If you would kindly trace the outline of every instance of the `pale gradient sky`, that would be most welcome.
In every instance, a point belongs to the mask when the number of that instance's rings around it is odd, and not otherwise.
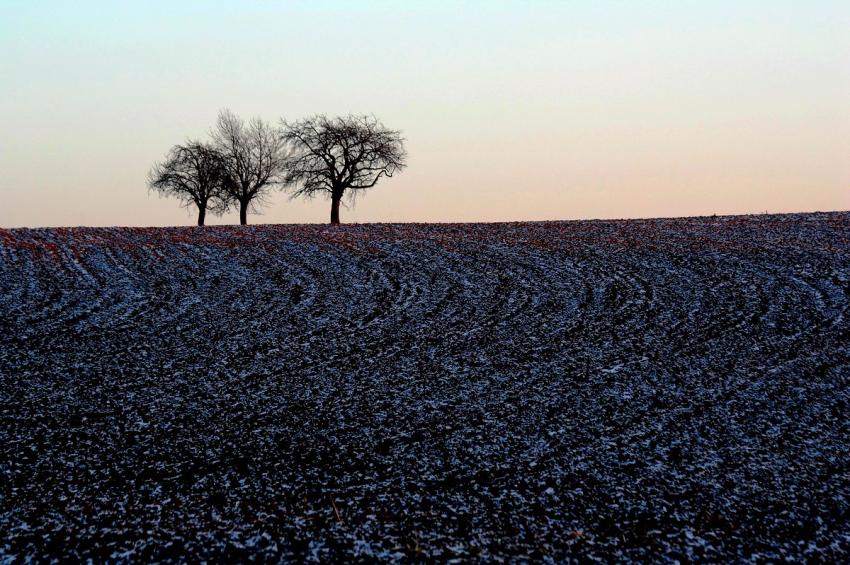
[[[0,226],[113,225],[192,225],[195,214],[146,191],[145,176],[152,163],[184,138],[205,136],[221,107],[228,107],[243,116],[296,119],[314,113],[373,113],[408,138],[409,170],[381,183],[342,215],[342,221],[483,221],[638,217],[850,209],[850,4],[847,0],[441,1],[94,1],[0,0]],[[327,222],[328,201],[294,202],[279,193],[262,215],[249,217],[249,223]],[[238,213],[232,212],[209,223],[238,223]]]

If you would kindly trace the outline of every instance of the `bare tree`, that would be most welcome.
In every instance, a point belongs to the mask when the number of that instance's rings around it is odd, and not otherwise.
[[[298,196],[312,197],[322,192],[331,198],[331,224],[339,224],[339,204],[346,192],[352,198],[360,191],[373,187],[381,177],[389,177],[405,168],[406,154],[400,132],[387,129],[375,116],[363,115],[350,115],[343,117],[329,118],[324,115],[318,115],[290,124],[283,121],[284,139],[295,149],[289,161],[284,179],[285,184],[293,186],[293,197]]]
[[[194,141],[187,141],[186,145],[177,145],[171,149],[163,162],[156,163],[148,175],[148,188],[166,196],[173,196],[179,199],[184,207],[195,205],[198,209],[198,225],[203,227],[207,210],[219,215],[228,208],[226,196],[223,192],[225,172],[221,155],[210,145]]]
[[[216,126],[212,133],[215,146],[223,156],[227,179],[224,188],[228,197],[239,205],[241,225],[246,225],[249,207],[254,213],[264,204],[272,187],[280,181],[284,172],[286,161],[285,145],[280,136],[280,132],[259,118],[253,118],[248,123],[226,109],[220,112]]]

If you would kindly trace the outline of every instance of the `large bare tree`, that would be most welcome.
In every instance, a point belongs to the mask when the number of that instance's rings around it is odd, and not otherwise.
[[[264,204],[272,188],[281,181],[286,165],[286,148],[279,131],[259,118],[254,118],[247,122],[225,109],[220,112],[217,123],[212,133],[215,146],[222,155],[227,176],[227,181],[224,185],[225,192],[232,201],[238,204],[240,215],[240,224],[246,225],[249,208],[255,212]]]
[[[313,197],[317,194],[324,194],[331,199],[330,223],[339,224],[339,204],[346,193],[351,199],[359,192],[373,187],[381,177],[389,177],[405,168],[406,153],[400,132],[388,129],[374,116],[358,115],[330,118],[324,115],[318,115],[293,123],[283,122],[283,138],[294,148],[284,178],[285,183],[293,188],[293,196]]]
[[[186,144],[174,146],[167,155],[164,161],[156,163],[147,176],[149,189],[165,196],[172,196],[178,198],[183,206],[188,207],[195,205],[198,209],[198,225],[203,227],[207,211],[217,214],[224,212],[228,206],[228,200],[223,190],[226,175],[221,155],[211,145],[188,140]]]

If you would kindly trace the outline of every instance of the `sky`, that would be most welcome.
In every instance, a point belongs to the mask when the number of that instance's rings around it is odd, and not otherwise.
[[[147,191],[146,172],[173,146],[189,138],[206,138],[221,108],[276,123],[316,114],[374,113],[389,127],[403,131],[409,156],[407,171],[383,181],[342,212],[342,222],[435,221],[493,221],[652,217],[850,209],[850,3],[845,0],[659,0],[307,1],[240,0],[120,1],[0,0],[0,227],[192,225],[195,213]],[[327,200],[299,201],[279,191],[260,215],[250,216],[249,223],[326,222],[331,208]],[[207,222],[238,223],[238,211]]]

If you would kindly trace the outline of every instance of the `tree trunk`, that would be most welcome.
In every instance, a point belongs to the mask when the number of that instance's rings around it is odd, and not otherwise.
[[[206,211],[206,206],[198,206],[199,211],[198,212],[198,216],[197,225],[200,226],[204,226],[205,217]]]
[[[341,196],[337,196],[333,195],[332,198],[332,202],[330,222],[332,224],[340,224],[339,213],[339,208]]]
[[[249,201],[240,201],[240,225],[247,225],[247,212]]]

